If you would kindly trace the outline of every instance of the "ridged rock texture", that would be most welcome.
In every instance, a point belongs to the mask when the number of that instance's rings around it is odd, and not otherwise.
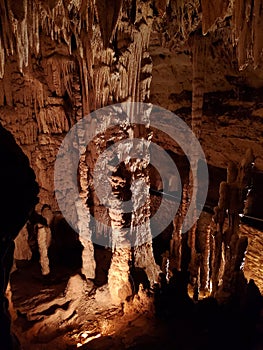
[[[38,212],[44,204],[50,205],[53,211],[58,210],[54,195],[54,186],[53,179],[55,158],[59,146],[64,136],[77,121],[91,111],[115,102],[132,101],[142,101],[148,98],[151,78],[151,60],[147,51],[153,16],[150,2],[117,1],[112,4],[102,1],[26,1],[17,4],[12,1],[1,1],[1,29],[0,44],[1,48],[0,113],[4,127],[10,130],[28,157],[31,165],[34,169],[40,188]],[[79,217],[78,225],[83,248],[83,273],[90,278],[94,278],[95,264],[93,256],[93,248],[90,242],[91,234],[88,228],[89,218]],[[80,190],[84,203],[88,198],[87,165],[83,156],[80,162]],[[65,200],[65,206],[71,206],[74,212],[75,199],[69,195]],[[65,178],[70,179],[71,169],[65,168]]]
[[[27,157],[35,173],[39,189],[39,203],[34,210],[39,214],[46,203],[54,213],[59,210],[54,194],[54,166],[59,146],[70,128],[85,116],[102,107],[121,102],[150,101],[175,112],[187,122],[200,141],[210,165],[226,169],[230,161],[241,164],[238,177],[231,180],[231,169],[226,183],[233,185],[234,206],[230,214],[228,232],[233,239],[228,245],[234,250],[226,260],[226,266],[234,261],[237,267],[244,254],[245,242],[239,244],[238,217],[241,199],[239,191],[245,186],[242,176],[245,164],[242,160],[246,149],[252,149],[257,170],[263,171],[262,118],[262,48],[262,0],[217,0],[212,2],[207,0],[120,0],[116,1],[104,0],[0,0],[0,122],[12,135]],[[95,273],[94,248],[90,239],[108,237],[108,246],[112,248],[113,254],[108,276],[111,298],[118,303],[132,293],[129,277],[130,268],[144,269],[151,283],[156,281],[159,269],[154,260],[149,219],[151,214],[149,162],[149,143],[157,139],[162,148],[175,154],[181,154],[180,146],[163,136],[152,135],[148,127],[135,129],[124,125],[113,130],[111,135],[100,135],[92,141],[80,159],[78,172],[81,201],[89,208],[89,214],[76,215],[79,204],[71,193],[72,169],[65,164],[65,182],[69,181],[69,192],[67,198],[61,198],[65,206],[72,208],[72,215],[79,230],[83,251],[82,277],[94,279]],[[229,268],[230,275],[225,274],[222,264],[223,214],[228,209],[223,203],[224,183],[221,188],[220,200],[215,213],[218,234],[211,235],[213,223],[204,230],[199,221],[186,236],[180,235],[190,196],[196,194],[198,189],[191,186],[191,178],[198,172],[197,163],[184,180],[182,201],[178,215],[174,220],[168,251],[171,267],[190,269],[193,285],[205,292],[209,289],[209,274],[211,274],[214,295],[218,292],[218,284],[221,280],[226,291],[234,279],[234,271]],[[111,200],[111,210],[104,209],[95,193],[92,173],[99,155],[110,145],[123,140],[126,135],[142,138],[147,146],[143,149],[145,160],[134,160],[119,167],[111,177],[112,188],[117,197],[123,199],[131,189],[138,195],[133,203],[138,210],[128,215],[120,213],[121,205],[118,200]],[[30,206],[11,209],[23,213],[17,227],[7,230],[14,238],[25,223]],[[44,275],[50,271],[45,242],[42,248],[42,271]],[[131,238],[127,236],[127,227],[143,223],[144,229]],[[253,247],[249,247],[250,265],[259,266],[253,257]],[[90,227],[90,214],[99,219],[95,227]],[[99,131],[93,118],[88,124],[93,131]],[[143,190],[137,178],[144,178],[146,185]],[[138,207],[145,196],[146,202],[143,207]],[[184,260],[190,246],[191,256]],[[124,143],[119,152],[127,152]],[[258,273],[254,274],[260,284]],[[210,259],[213,267],[210,271]]]

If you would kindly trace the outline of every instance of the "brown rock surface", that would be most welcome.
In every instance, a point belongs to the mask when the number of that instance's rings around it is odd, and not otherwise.
[[[247,149],[251,148],[255,156],[255,169],[259,177],[263,169],[263,128],[262,1],[226,0],[207,1],[191,0],[121,0],[113,2],[106,0],[22,0],[0,0],[0,121],[4,128],[10,131],[28,158],[40,189],[37,210],[39,215],[44,204],[50,205],[53,212],[60,215],[54,192],[54,165],[61,142],[70,129],[84,116],[102,107],[120,102],[148,101],[172,111],[186,121],[199,138],[209,165],[226,170],[229,162],[240,163]],[[122,125],[97,136],[81,156],[78,168],[78,182],[81,200],[88,209],[88,214],[79,211],[80,203],[72,191],[72,167],[65,163],[62,181],[70,187],[67,195],[61,193],[63,205],[71,208],[71,218],[79,229],[82,246],[82,272],[74,276],[61,274],[63,280],[57,288],[52,280],[40,281],[32,296],[28,290],[22,297],[17,291],[23,269],[17,271],[13,281],[14,303],[19,312],[16,328],[20,336],[24,326],[27,330],[23,345],[34,340],[41,349],[41,341],[51,348],[75,345],[77,337],[84,341],[75,329],[92,331],[92,324],[96,323],[96,333],[106,328],[109,319],[116,321],[123,311],[111,302],[131,302],[123,308],[130,314],[151,308],[151,301],[141,289],[135,298],[130,276],[131,268],[141,269],[152,283],[156,282],[162,253],[172,267],[185,267],[186,249],[189,245],[193,256],[190,269],[198,262],[201,289],[206,293],[209,288],[209,276],[210,250],[214,243],[210,233],[211,218],[205,212],[188,237],[181,235],[182,222],[188,205],[191,189],[188,183],[188,176],[184,175],[184,195],[179,214],[162,234],[160,249],[153,250],[149,220],[153,211],[158,207],[160,197],[148,195],[152,185],[159,191],[174,175],[167,170],[165,179],[158,179],[148,166],[150,141],[155,142],[171,154],[182,154],[180,147],[163,132],[151,132],[150,128],[133,128]],[[124,171],[111,176],[111,184],[118,198],[128,198],[132,180],[142,177],[146,183],[144,190],[137,182],[133,188],[136,198],[134,204],[138,210],[126,215],[120,212],[119,200],[111,199],[114,208],[108,209],[102,206],[94,189],[94,168],[99,155],[111,144],[125,139],[129,134],[146,140],[149,144],[143,149],[144,161],[131,160]],[[238,231],[249,239],[244,270],[246,278],[253,278],[262,293],[262,231],[243,225]],[[124,340],[114,339],[117,345],[133,348],[140,344],[139,329],[145,325],[151,313],[135,322],[131,337],[125,325],[137,316],[124,316]],[[115,249],[106,264],[95,269],[95,249],[90,240],[96,236],[98,240],[107,236],[107,246]],[[135,239],[140,244],[133,249],[126,227],[144,223],[143,230],[136,232]],[[110,284],[96,291],[94,284],[95,271],[103,271]],[[99,131],[101,126],[94,116],[88,122],[89,131]],[[40,271],[36,261],[31,261],[25,270],[33,271],[39,279]],[[167,129],[173,127],[174,120],[163,115],[163,120]],[[210,180],[215,188],[224,179],[214,176]],[[164,220],[174,202],[167,200]],[[90,227],[91,214],[98,220],[95,227]],[[156,330],[156,324],[150,324],[144,332]],[[143,334],[142,344],[154,341]],[[196,325],[186,322],[186,326],[194,332]],[[180,345],[184,340],[183,332],[177,339]],[[101,335],[110,336],[111,326]],[[143,196],[147,197],[146,204],[140,207]],[[91,319],[84,322],[91,307]],[[31,307],[27,302],[30,296],[34,299]],[[119,153],[126,153],[126,148],[122,146]],[[118,239],[128,243],[124,248]],[[260,209],[256,208],[257,215],[262,216]],[[106,338],[102,346],[111,342]],[[219,200],[216,193],[212,200]],[[113,171],[108,164],[106,170]],[[68,335],[71,329],[76,333]],[[117,327],[116,334],[122,329]],[[99,318],[106,324],[100,324]]]

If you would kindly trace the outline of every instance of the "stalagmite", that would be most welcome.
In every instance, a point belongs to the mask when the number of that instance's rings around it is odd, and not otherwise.
[[[30,260],[32,256],[32,253],[29,246],[28,241],[28,236],[27,225],[25,225],[19,233],[15,240],[15,244],[14,259],[19,260]]]
[[[210,277],[210,264],[211,246],[210,242],[211,236],[211,232],[210,225],[208,225],[200,235],[201,227],[199,230],[199,240],[202,244],[200,248],[201,252],[200,271],[200,291],[204,296],[208,292],[210,292],[210,283],[209,285]],[[201,216],[202,218],[202,213]]]
[[[215,213],[214,220],[217,225],[217,231],[214,233],[215,237],[215,247],[212,274],[213,291],[217,298],[221,299],[229,298],[235,291],[236,286],[235,284],[236,272],[240,270],[240,265],[245,253],[246,245],[242,244],[244,237],[240,234],[239,225],[240,221],[239,214],[244,212],[244,200],[243,196],[248,194],[246,192],[250,185],[251,179],[251,172],[254,162],[254,157],[252,149],[248,149],[244,157],[238,167],[232,162],[229,163],[227,173],[227,182],[222,182],[220,185],[220,190],[219,205],[215,209]],[[219,270],[222,264],[221,245],[224,242],[224,272],[222,277],[223,283],[217,291],[218,286]],[[228,228],[223,232],[223,226],[227,210],[228,216]]]
[[[51,241],[51,232],[49,228],[42,225],[38,224],[37,229],[37,238],[39,250],[40,258],[40,263],[41,267],[42,275],[48,275],[50,272],[49,260],[48,255],[48,249],[50,245]]]
[[[222,254],[223,232],[223,228],[225,217],[225,210],[220,209],[219,207],[215,207],[214,210],[215,215],[213,216],[213,220],[211,224],[211,227],[213,227],[213,222],[215,225],[215,229],[211,230],[212,248],[212,255],[211,268],[212,272],[211,276],[212,284],[212,288],[211,295],[214,296],[218,288],[219,283],[221,283],[221,277],[220,270],[222,270],[223,261],[222,260]]]

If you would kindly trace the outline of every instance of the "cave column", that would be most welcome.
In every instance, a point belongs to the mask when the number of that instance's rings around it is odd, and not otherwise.
[[[203,107],[205,84],[205,69],[206,47],[206,38],[199,33],[195,33],[193,37],[193,61],[192,65],[193,69],[192,88],[192,130],[198,140],[201,140],[202,123]],[[196,244],[198,239],[197,232],[197,219],[193,220],[194,224],[188,233],[188,244],[191,250],[191,259],[189,268],[191,275],[191,279],[194,284],[195,295],[197,295],[200,287],[199,285],[200,275],[199,277],[200,266],[202,259],[201,252],[196,250]],[[197,209],[197,200],[199,183],[198,178],[198,163],[199,159],[198,154],[194,154],[192,161],[189,178],[192,199],[196,202],[195,207]],[[203,270],[207,275],[208,271],[208,266],[203,266]],[[196,219],[197,214],[196,209],[195,209],[192,214]],[[206,257],[209,253],[205,251]],[[205,247],[206,251],[210,247]],[[196,182],[192,180],[196,178]]]
[[[122,169],[113,175],[109,170],[109,180],[111,184],[114,195],[110,198],[109,205],[109,214],[111,221],[112,258],[108,276],[108,283],[111,296],[113,301],[117,303],[124,302],[128,296],[132,294],[131,284],[129,279],[132,256],[131,253],[131,212],[127,212],[125,205],[125,201],[129,200],[130,177],[126,169]],[[129,158],[127,152],[127,148],[125,142],[118,145],[118,159],[119,165],[123,160],[127,167],[126,159]],[[131,126],[125,131],[130,134],[132,133]]]
[[[123,160],[126,168],[119,172],[117,176],[111,176],[112,189],[115,194],[115,199],[111,200],[109,212],[111,220],[113,254],[108,277],[109,287],[112,297],[116,301],[123,302],[127,296],[131,294],[131,287],[129,283],[129,278],[130,270],[134,268],[140,268],[144,270],[150,283],[153,284],[157,279],[160,270],[156,264],[154,259],[152,245],[152,237],[150,225],[150,209],[149,180],[148,167],[150,160],[150,152],[149,148],[152,135],[149,128],[144,125],[138,125],[138,117],[142,118],[145,125],[145,118],[149,118],[151,107],[147,110],[138,108],[132,104],[128,114],[132,122],[133,118],[132,113],[136,113],[136,125],[131,125],[126,131],[129,135],[129,143],[122,142],[118,147],[119,164]],[[130,200],[131,206],[128,212],[124,202]],[[122,199],[122,201],[118,200],[118,197]],[[124,171],[128,171],[127,175]]]
[[[151,284],[152,284],[158,280],[158,276],[161,271],[155,262],[152,245],[152,237],[150,223],[150,216],[151,212],[150,205],[150,192],[149,194],[150,184],[149,174],[147,168],[150,162],[150,145],[152,134],[149,128],[144,125],[138,125],[134,132],[134,137],[144,140],[140,150],[141,158],[136,160],[132,166],[133,172],[132,176],[133,180],[132,192],[133,196],[132,231],[135,239],[134,244],[134,263],[135,267],[143,268],[144,269]],[[147,118],[150,122],[150,112],[151,108],[143,113],[143,118]]]
[[[95,271],[96,265],[94,255],[94,247],[92,241],[92,234],[90,226],[90,211],[86,204],[90,194],[88,190],[88,179],[87,177],[88,169],[86,161],[86,156],[84,153],[80,158],[79,166],[80,182],[80,197],[82,200],[82,205],[85,204],[86,209],[85,213],[82,213],[83,207],[79,205],[78,211],[84,220],[80,218],[78,223],[79,233],[79,238],[81,243],[83,247],[82,256],[82,274],[91,279],[95,278]]]

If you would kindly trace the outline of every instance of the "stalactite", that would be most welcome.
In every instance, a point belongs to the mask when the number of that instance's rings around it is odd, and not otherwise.
[[[30,3],[30,18],[32,18],[32,30],[29,31],[29,44],[32,51],[37,55],[39,54],[40,46],[39,27],[40,27],[39,18],[39,3],[34,1]]]
[[[2,38],[2,44],[5,49],[6,56],[14,54],[14,48],[12,34],[10,22],[8,4],[5,0],[1,0],[0,3],[1,23],[1,31],[0,31]]]
[[[154,2],[154,6],[155,6],[157,10],[161,17],[162,16],[165,14],[167,6],[169,5],[170,0],[155,0]]]
[[[50,272],[49,260],[48,255],[48,249],[50,245],[51,241],[51,232],[49,228],[42,225],[38,224],[38,229],[37,238],[39,250],[40,258],[40,263],[41,267],[42,275],[48,275]]]
[[[208,32],[219,18],[223,20],[225,15],[226,15],[230,0],[218,0],[211,2],[213,1],[205,0],[201,0],[202,12],[202,29],[203,35],[206,35]]]
[[[263,25],[262,21],[263,9],[263,4],[262,0],[255,0],[254,3],[254,12],[252,22],[252,27],[253,47],[254,68],[257,68],[260,63],[262,55],[263,47],[263,43],[262,45],[263,39]]]
[[[1,80],[4,76],[5,64],[5,51],[2,43],[1,36],[0,38],[0,78]]]
[[[87,65],[84,59],[80,59],[79,61],[80,69],[81,82],[82,90],[82,103],[83,115],[88,115],[93,106],[90,100],[89,86],[88,79],[89,75],[88,72]]]
[[[57,106],[52,107],[50,106],[51,107],[39,109],[41,110],[36,115],[38,124],[38,128],[42,133],[46,134],[52,133],[56,134],[60,134],[69,131],[69,127],[67,118],[64,109],[60,106],[55,107]]]
[[[205,86],[205,70],[207,49],[207,38],[203,37],[198,34],[195,34],[193,40],[193,66],[192,95],[192,129],[198,139],[200,139],[201,134],[202,122],[203,106],[203,102]]]
[[[199,15],[200,11],[200,0],[190,0],[186,1],[180,0],[175,1],[170,1],[169,7],[169,11],[167,11],[165,18],[167,22],[166,24],[167,28],[167,32],[169,35],[169,41],[167,44],[165,36],[163,39],[164,43],[163,44],[168,46],[171,50],[175,50],[183,44],[187,42],[190,34],[194,32],[199,27],[201,19]]]
[[[243,69],[252,61],[254,65],[254,68],[257,68],[261,61],[263,47],[262,40],[262,23],[261,19],[262,15],[262,0],[250,1],[239,0],[234,3],[233,19],[234,25],[234,42],[237,47],[237,54],[238,62],[240,69]]]
[[[24,126],[23,131],[20,136],[20,141],[21,145],[30,145],[34,144],[37,140],[38,132],[37,124],[36,123],[32,121],[33,122],[29,122]]]
[[[72,90],[73,78],[73,74],[75,69],[75,65],[73,61],[66,59],[54,55],[46,61],[46,72],[47,76],[52,76],[52,86],[51,88],[55,90],[57,96],[63,96],[66,91],[71,100],[73,100]]]
[[[99,22],[103,40],[104,48],[107,48],[108,46],[114,30],[116,26],[119,16],[122,5],[123,0],[118,0],[113,3],[109,0],[96,0],[95,2],[96,4]]]
[[[6,104],[6,105],[10,107],[14,106],[13,105],[13,101],[14,95],[12,88],[12,83],[10,70],[9,72],[8,69],[5,69],[5,73],[4,78],[2,81],[2,88],[3,86],[2,95],[2,107],[4,104],[4,100]]]
[[[121,55],[120,60],[116,63],[120,72],[122,69],[122,87],[117,83],[112,84],[114,77],[114,73],[110,73],[108,69],[102,67],[93,76],[93,70],[94,60],[97,56],[97,52],[100,52],[99,65],[103,63],[103,54],[106,58],[106,65],[111,66],[113,57],[112,52],[103,49],[100,45],[98,25],[95,25],[96,30],[94,30],[94,4],[88,2],[82,6],[74,3],[65,8],[61,1],[55,2],[52,6],[46,5],[42,2],[33,2],[30,0],[23,1],[23,19],[12,18],[12,30],[15,40],[11,39],[12,37],[11,30],[4,32],[1,38],[0,49],[1,64],[0,71],[2,77],[4,73],[4,64],[6,57],[6,51],[9,55],[8,47],[15,44],[18,55],[19,69],[22,72],[29,63],[29,50],[38,55],[40,47],[39,32],[40,26],[43,32],[59,43],[63,40],[68,46],[69,52],[71,52],[71,30],[73,30],[70,26],[69,13],[74,7],[81,11],[81,22],[74,22],[74,30],[77,45],[77,50],[81,69],[83,98],[84,114],[88,114],[89,111],[107,104],[112,100],[123,100],[130,98],[133,100],[142,100],[144,93],[144,89],[149,95],[149,89],[150,79],[142,81],[140,90],[135,92],[135,87],[138,83],[138,71],[140,71],[140,64],[142,57],[142,52],[148,47],[152,19],[149,17],[149,2],[138,4],[141,14],[137,14],[136,20],[137,20],[142,30],[133,30],[129,29],[131,47]],[[122,1],[119,1],[114,8],[112,19],[112,23],[113,27],[118,26],[119,31],[123,24],[117,24],[118,14],[126,15],[121,8]],[[71,98],[71,81],[67,80],[69,73],[63,63],[64,86]],[[61,96],[61,87],[58,69],[53,69],[54,81],[58,95]],[[61,70],[61,64],[55,64],[53,60],[50,64]],[[3,11],[8,19],[8,12],[3,2]],[[130,58],[130,52],[134,52],[136,57],[132,61]],[[142,22],[143,18],[147,19],[148,25]],[[87,31],[90,33],[90,37],[84,36]],[[27,18],[31,18],[30,22]],[[104,92],[101,92],[103,87]]]

